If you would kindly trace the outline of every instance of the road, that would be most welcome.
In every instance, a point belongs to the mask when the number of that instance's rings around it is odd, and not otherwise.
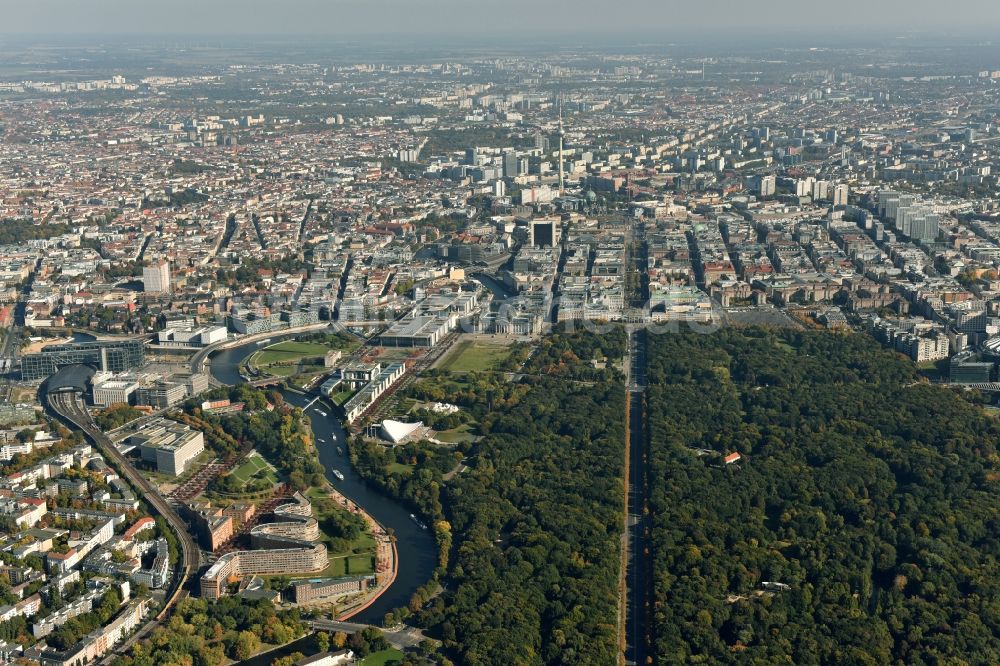
[[[82,431],[94,444],[106,458],[114,462],[116,467],[143,496],[156,513],[164,517],[177,536],[181,547],[181,563],[172,587],[168,592],[166,603],[157,620],[163,617],[186,593],[186,586],[196,575],[200,566],[200,551],[187,525],[176,512],[173,507],[145,477],[134,467],[105,434],[94,423],[79,396],[70,392],[46,394],[49,409],[62,419]]]
[[[379,628],[392,646],[402,650],[415,647],[426,638],[419,629],[404,625],[397,628]],[[365,629],[371,625],[346,622],[341,622],[330,620],[315,620],[309,623],[314,629],[322,631],[341,631],[349,634]]]
[[[640,330],[628,330],[629,346],[628,396],[627,405],[629,422],[626,536],[623,541],[625,552],[623,559],[626,564],[625,645],[625,663],[630,664],[645,664],[652,653],[652,559],[650,553],[650,518],[648,512],[648,446],[645,422],[644,392],[646,384],[646,331]]]
[[[13,372],[20,349],[23,333],[26,304],[30,294],[37,270],[41,263],[41,258],[36,263],[34,269],[28,279],[18,293],[17,299],[13,305],[13,319],[0,348],[0,359],[10,360],[10,367],[7,372]]]

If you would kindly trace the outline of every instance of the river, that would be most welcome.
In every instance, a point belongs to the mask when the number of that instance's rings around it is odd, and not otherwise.
[[[370,606],[349,621],[354,622],[380,625],[386,612],[409,603],[410,598],[417,588],[429,581],[437,564],[436,544],[431,530],[421,529],[410,517],[411,509],[381,493],[356,474],[350,464],[344,428],[337,417],[329,411],[329,405],[318,401],[307,410],[317,439],[319,456],[327,478],[341,493],[364,509],[381,524],[395,533],[399,560],[397,577],[392,586]],[[287,336],[276,335],[272,340],[253,343],[221,351],[211,356],[210,371],[215,378],[226,384],[241,383],[239,369],[244,360],[255,351]],[[282,394],[288,403],[303,407],[312,401],[312,397],[285,390]],[[336,469],[342,472],[344,480],[340,482],[331,472]],[[337,453],[337,446],[342,447],[343,453]]]
[[[469,277],[479,282],[490,291],[493,293],[495,300],[500,301],[516,296],[516,291],[512,289],[494,277],[488,274],[479,272],[470,273]]]

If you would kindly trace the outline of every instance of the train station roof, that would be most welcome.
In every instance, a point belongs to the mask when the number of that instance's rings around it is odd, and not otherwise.
[[[72,392],[86,393],[89,381],[97,371],[92,366],[80,364],[74,364],[62,367],[47,379],[47,389],[49,393],[74,391]]]

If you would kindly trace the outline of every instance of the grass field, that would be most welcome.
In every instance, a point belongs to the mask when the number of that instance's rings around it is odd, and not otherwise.
[[[355,394],[355,390],[347,389],[336,394],[331,397],[332,402],[341,407],[351,397]]]
[[[347,558],[347,575],[354,575],[372,573],[374,570],[374,557],[371,555],[355,555]]]
[[[360,535],[352,544],[349,551],[345,553],[330,552],[328,567],[318,572],[282,576],[290,579],[313,578],[334,578],[352,575],[362,575],[374,573],[375,554],[376,548],[374,539],[368,533]],[[326,538],[321,538],[329,548],[330,544]]]
[[[265,348],[254,355],[253,364],[260,369],[276,364],[293,363],[308,357],[324,356],[329,349],[326,345],[315,343],[308,343],[292,341],[284,341]]]
[[[231,475],[242,484],[245,485],[253,478],[257,476],[263,476],[269,480],[272,484],[277,483],[277,478],[264,459],[257,455],[250,455]]]
[[[388,468],[390,473],[399,473],[405,475],[407,475],[411,473],[413,469],[413,465],[407,465],[407,464],[392,462],[394,463],[390,463]]]
[[[487,344],[470,341],[462,341],[447,357],[441,365],[442,369],[454,372],[462,372],[485,371],[490,369],[509,355],[509,348],[505,346],[500,346],[493,344]]]
[[[383,666],[397,662],[401,662],[404,656],[402,652],[394,648],[370,654],[361,661],[359,666]]]
[[[346,551],[333,551],[332,546],[332,539],[325,534],[321,535],[321,540],[328,546],[330,559],[328,567],[320,572],[290,577],[293,578],[340,577],[351,575],[369,574],[374,572],[374,561],[376,549],[375,539],[367,531],[358,536]],[[321,488],[313,487],[307,490],[305,494],[313,503],[315,517],[323,524],[323,519],[328,511],[343,511],[340,507],[334,508],[329,499],[328,493]]]
[[[475,438],[471,431],[472,427],[468,423],[454,429],[436,432],[435,438],[446,443],[458,443],[468,441],[473,441]]]

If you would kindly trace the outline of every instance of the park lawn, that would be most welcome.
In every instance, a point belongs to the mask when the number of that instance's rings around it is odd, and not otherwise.
[[[325,344],[285,341],[267,347],[257,352],[253,360],[254,365],[260,368],[278,363],[294,362],[307,357],[324,356],[329,349]]]
[[[347,557],[343,556],[330,556],[328,567],[320,572],[306,575],[290,576],[292,578],[341,578],[347,575],[346,570]]]
[[[269,469],[267,464],[260,456],[254,455],[250,455],[244,461],[232,474],[240,483],[245,483],[255,476],[259,472]]]
[[[243,488],[254,478],[262,477],[266,479],[272,486],[278,484],[278,478],[274,472],[262,457],[258,455],[252,455],[247,457],[241,465],[231,473],[235,479],[239,482]]]
[[[11,391],[10,402],[15,404],[20,403],[28,403],[33,402],[37,395],[37,390],[33,388],[14,387]]]
[[[347,558],[347,575],[360,575],[374,573],[374,554],[366,555],[355,555]]]
[[[509,355],[510,351],[509,347],[470,341],[463,341],[450,353],[441,366],[445,370],[453,372],[480,372],[490,370],[498,363]]]
[[[394,462],[389,464],[388,469],[389,473],[397,473],[403,475],[408,475],[412,473],[413,467],[414,466],[402,463]]]
[[[322,572],[289,576],[294,578],[342,577],[348,575],[366,574],[374,572],[373,562],[377,548],[375,540],[369,532],[364,532],[351,542],[350,547],[344,551],[334,551],[332,547],[332,540],[327,534],[323,533],[320,540],[327,544],[329,551],[329,564]],[[328,506],[329,496],[328,489],[311,487],[304,493],[313,503],[314,515],[322,526],[324,517],[330,512],[322,510]],[[332,511],[341,511],[340,506],[332,509]]]
[[[382,363],[383,367],[388,364],[394,362],[402,362],[412,357],[414,353],[414,348],[399,347],[399,348],[389,347],[391,348],[383,348],[381,352],[374,360]]]
[[[402,652],[395,648],[392,648],[382,651],[370,654],[361,661],[359,666],[384,666],[395,661],[401,662],[404,656]]]
[[[359,575],[370,574],[374,572],[374,561],[376,549],[375,541],[368,533],[359,535],[352,543],[349,551],[337,553],[330,551],[329,556],[329,562],[327,568],[319,572],[289,575],[283,576],[291,579],[314,578],[336,578],[351,575]],[[325,535],[321,538],[330,548],[330,542]]]
[[[471,431],[472,426],[468,424],[464,424],[456,428],[450,430],[440,431],[436,433],[435,438],[443,442],[451,444],[456,443],[473,441],[475,438]]]
[[[309,500],[314,503],[320,500],[326,500],[329,496],[329,489],[317,486],[310,486],[304,493]]]
[[[278,377],[288,377],[296,373],[297,369],[295,365],[273,365],[275,366],[260,367],[259,369],[266,371],[267,374]]]

